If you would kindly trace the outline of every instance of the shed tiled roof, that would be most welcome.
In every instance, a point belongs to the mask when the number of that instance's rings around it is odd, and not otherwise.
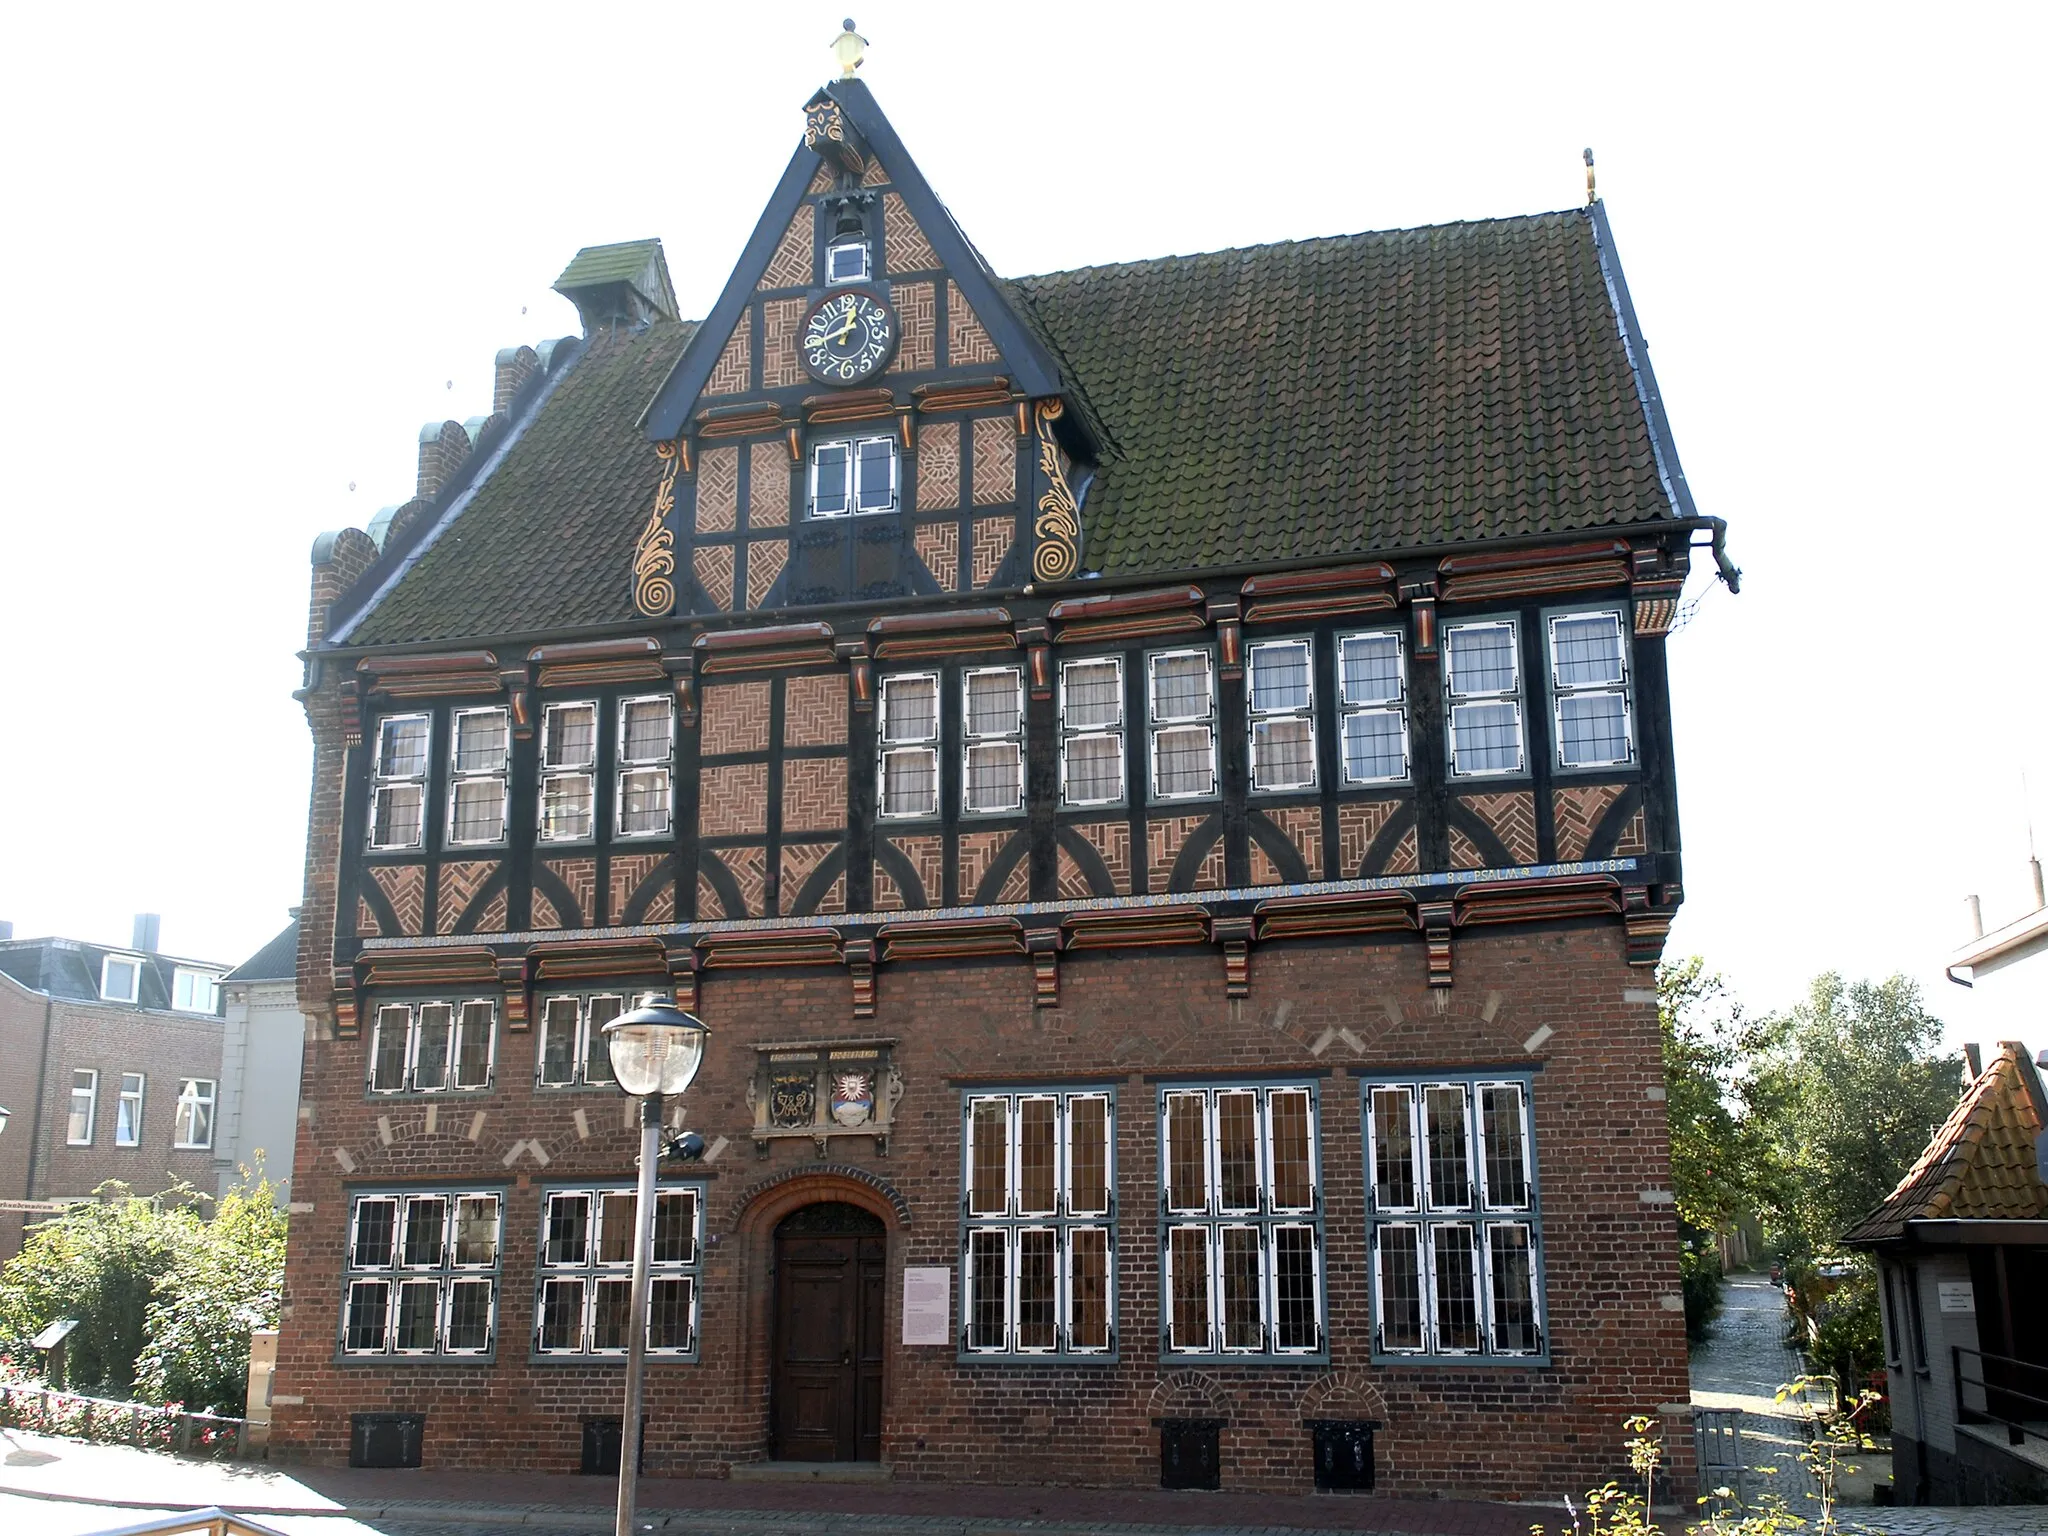
[[[291,979],[295,977],[299,936],[299,921],[295,917],[281,932],[222,979],[234,982]]]
[[[2033,1070],[2022,1045],[2006,1041],[1966,1091],[1953,1112],[1888,1199],[1847,1234],[1845,1241],[1853,1245],[1882,1243],[1903,1237],[1908,1222],[1924,1220],[2048,1218],[2048,1195],[2037,1166],[2036,1141],[2043,1129],[2042,1112],[2029,1081]]]

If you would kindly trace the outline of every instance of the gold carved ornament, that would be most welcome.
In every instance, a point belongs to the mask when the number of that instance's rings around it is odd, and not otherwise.
[[[676,602],[674,536],[668,520],[674,506],[674,485],[682,462],[677,441],[657,442],[655,452],[663,464],[654,505],[637,545],[634,562],[635,604],[640,614],[656,618],[670,613]]]
[[[1034,526],[1036,545],[1033,557],[1033,575],[1038,582],[1059,582],[1073,577],[1078,569],[1081,528],[1075,499],[1065,477],[1052,425],[1063,413],[1063,404],[1057,397],[1040,402],[1035,409],[1040,465],[1048,486],[1037,502],[1038,512]]]

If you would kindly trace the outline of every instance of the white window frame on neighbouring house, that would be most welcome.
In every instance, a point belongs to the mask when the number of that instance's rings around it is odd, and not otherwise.
[[[1410,776],[1409,726],[1405,647],[1402,634],[1395,628],[1340,634],[1335,641],[1340,715],[1338,751],[1344,785],[1405,782]],[[1384,746],[1390,736],[1398,748],[1398,763],[1388,773]],[[1392,659],[1391,678],[1384,662]]]
[[[545,843],[573,843],[590,841],[596,834],[595,788],[600,710],[595,699],[553,703],[544,706],[541,736],[541,767],[538,803],[538,838]],[[579,748],[570,727],[576,716],[587,713],[589,724],[587,751]]]
[[[339,1344],[343,1355],[414,1358],[487,1356],[494,1350],[503,1248],[504,1191],[491,1189],[435,1188],[357,1192],[352,1198],[344,1264]]]
[[[940,799],[939,769],[942,697],[938,672],[911,672],[882,677],[878,688],[877,753],[877,816],[890,820],[926,819],[939,815]],[[912,705],[929,701],[929,713]]]
[[[447,814],[447,840],[452,846],[485,846],[503,843],[506,837],[511,742],[508,712],[502,708],[457,709],[452,715]],[[465,816],[474,807],[482,813]],[[488,809],[495,803],[495,815]]]
[[[549,1188],[543,1192],[532,1348],[537,1357],[623,1356],[628,1344],[636,1198],[635,1186],[624,1182]],[[663,1183],[657,1188],[650,1254],[650,1289],[646,1344],[649,1354],[665,1358],[694,1358],[698,1347],[705,1189],[698,1183]]]
[[[114,1143],[118,1147],[138,1147],[141,1139],[146,1079],[143,1073],[123,1073],[121,1078]]]
[[[1189,648],[1149,653],[1146,658],[1149,753],[1152,802],[1174,802],[1214,798],[1218,792],[1217,690],[1213,655],[1205,648]],[[1202,681],[1200,709],[1178,703],[1161,684],[1164,664],[1199,662]],[[1178,783],[1170,775],[1186,772],[1193,776],[1189,783]],[[1165,767],[1172,753],[1172,769]]]
[[[381,1002],[374,1008],[366,1059],[366,1089],[373,1097],[404,1093],[471,1093],[489,1090],[494,1079],[496,1003],[490,998],[471,998]]]
[[[192,1078],[181,1080],[174,1121],[174,1148],[181,1150],[210,1150],[214,1142],[218,1080]]]
[[[962,741],[961,815],[974,817],[1012,813],[1024,807],[1024,745],[1025,701],[1022,669],[1014,667],[965,668],[961,677]],[[992,701],[1001,707],[989,710]]]
[[[1124,665],[1122,656],[1108,655],[1068,659],[1060,663],[1059,707],[1061,739],[1060,767],[1062,804],[1069,807],[1116,805],[1126,801],[1125,702]],[[1077,793],[1075,762],[1084,755],[1090,762],[1113,762],[1115,767],[1113,793]],[[1093,701],[1082,702],[1074,698],[1077,676],[1101,668],[1109,668],[1112,682],[1108,708]]]
[[[380,717],[377,722],[367,840],[373,852],[422,847],[426,822],[426,787],[432,752],[432,718],[424,712]],[[410,836],[405,836],[396,829],[404,824],[393,814],[397,807],[410,804],[412,811]],[[417,755],[399,750],[411,727],[417,727],[419,744]]]
[[[174,969],[172,1004],[173,1010],[206,1014],[216,1013],[218,1006],[218,987],[223,973],[181,966]]]
[[[890,513],[899,509],[901,486],[900,457],[897,439],[888,433],[830,439],[812,444],[808,468],[807,516],[815,520]]]
[[[1555,764],[1562,771],[1594,770],[1630,766],[1636,759],[1631,701],[1630,632],[1620,608],[1597,608],[1551,613],[1544,617],[1551,676]],[[1603,732],[1598,740],[1606,744],[1604,752],[1580,731],[1567,731],[1568,718],[1580,727],[1596,718],[1615,723],[1616,731]],[[1597,630],[1603,627],[1611,647],[1589,648],[1585,643]]]
[[[100,993],[102,1000],[133,1005],[139,1001],[140,982],[144,963],[141,957],[122,954],[110,954],[103,957]],[[127,971],[127,984],[125,988],[115,986],[116,971],[123,968]]]
[[[67,1123],[67,1146],[88,1146],[92,1144],[95,1129],[98,1077],[98,1070],[86,1068],[72,1070],[73,1081]]]
[[[1446,749],[1452,778],[1504,777],[1527,773],[1527,745],[1524,724],[1519,621],[1512,617],[1495,617],[1445,625],[1443,636]],[[1461,640],[1468,635],[1476,640],[1483,633],[1505,635],[1506,681],[1495,671],[1481,672],[1477,667],[1478,652],[1461,653]],[[1496,761],[1504,745],[1512,746],[1512,762]],[[1474,664],[1460,666],[1460,654],[1471,654]],[[1504,729],[1512,734],[1510,744],[1497,739]]]
[[[663,837],[673,829],[671,765],[673,759],[674,719],[673,699],[667,694],[624,697],[617,703],[617,764],[614,821],[617,837],[628,839]],[[658,732],[642,729],[636,737],[635,727],[651,721],[661,726]]]
[[[1316,784],[1314,646],[1306,637],[1259,641],[1246,647],[1247,721],[1251,789],[1256,792],[1285,792],[1312,789]],[[1298,692],[1293,678],[1283,674],[1299,666]],[[1280,748],[1301,743],[1300,756]]]

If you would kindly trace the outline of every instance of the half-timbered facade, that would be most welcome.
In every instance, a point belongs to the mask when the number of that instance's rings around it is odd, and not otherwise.
[[[882,1460],[895,1476],[1536,1493],[1607,1468],[1622,1415],[1685,1401],[1685,1363],[1652,971],[1682,890],[1664,649],[1693,544],[1719,535],[1691,506],[1601,207],[1005,279],[988,270],[860,82],[840,80],[806,105],[803,137],[716,305],[683,321],[654,241],[583,251],[556,285],[581,311],[582,335],[501,354],[492,414],[423,432],[417,499],[316,547],[306,703],[317,746],[300,976],[311,1041],[273,1451],[571,1469],[615,1459],[634,1117],[610,1080],[599,1031],[643,995],[672,994],[715,1030],[704,1074],[679,1112],[710,1153],[667,1171],[657,1226],[647,1470],[709,1476],[765,1459]]]

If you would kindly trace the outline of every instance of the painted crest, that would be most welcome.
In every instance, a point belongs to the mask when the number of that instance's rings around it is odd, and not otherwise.
[[[834,1074],[830,1109],[833,1119],[842,1126],[855,1127],[865,1124],[872,1118],[875,1101],[874,1089],[875,1075],[872,1069],[852,1072],[838,1072]]]
[[[776,1072],[771,1080],[770,1119],[777,1126],[787,1128],[805,1127],[814,1123],[816,1118],[816,1081],[809,1069],[799,1073]]]

